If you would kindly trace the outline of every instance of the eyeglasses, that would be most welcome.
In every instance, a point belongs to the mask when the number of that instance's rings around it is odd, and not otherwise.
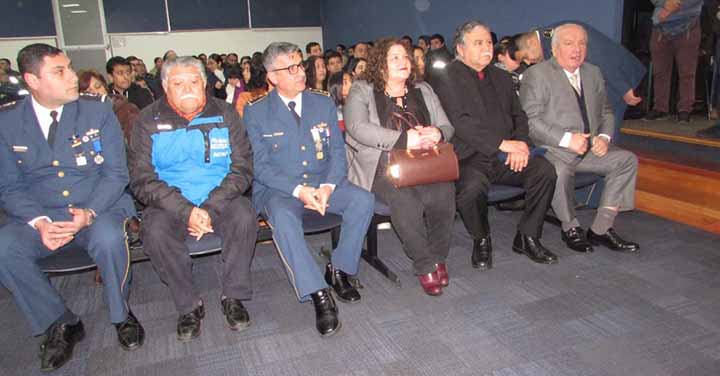
[[[305,71],[305,66],[301,63],[297,64],[295,64],[288,66],[284,68],[280,68],[272,70],[271,72],[275,72],[279,71],[286,70],[292,75],[297,74],[300,70]]]

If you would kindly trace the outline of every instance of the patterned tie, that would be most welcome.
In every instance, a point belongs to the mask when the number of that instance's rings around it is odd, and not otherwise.
[[[51,147],[54,146],[55,136],[56,138],[56,133],[58,125],[57,115],[58,115],[57,111],[52,111],[51,110],[50,115],[52,119],[52,123],[50,125],[47,139],[48,143]]]
[[[292,114],[296,121],[298,126],[301,124],[301,118],[299,114],[295,111],[296,104],[294,101],[290,101],[288,104],[291,114]]]
[[[578,95],[582,95],[581,93],[581,89],[579,80],[578,73],[574,73],[569,76],[570,83],[575,90]]]

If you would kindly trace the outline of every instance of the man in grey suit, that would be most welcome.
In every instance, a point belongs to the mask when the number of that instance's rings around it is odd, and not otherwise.
[[[634,195],[637,172],[637,159],[634,154],[610,144],[614,128],[614,118],[612,109],[608,102],[603,76],[597,67],[585,62],[587,50],[587,34],[582,26],[575,24],[562,24],[555,29],[552,42],[553,59],[535,65],[526,71],[520,90],[520,100],[529,120],[530,137],[538,145],[548,149],[546,157],[555,167],[558,179],[551,206],[562,223],[561,237],[571,249],[580,252],[593,252],[593,245],[603,245],[615,251],[628,252],[637,252],[640,245],[621,239],[613,229],[613,223],[618,212],[634,209]],[[586,235],[576,217],[574,207],[574,176],[576,172],[590,172],[605,176],[605,186],[594,222]]]

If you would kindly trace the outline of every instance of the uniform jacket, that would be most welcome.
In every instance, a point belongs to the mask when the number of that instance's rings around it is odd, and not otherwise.
[[[129,217],[135,214],[132,200],[125,190],[129,180],[122,133],[109,101],[105,102],[105,97],[84,97],[64,105],[58,126],[54,148],[49,145],[42,132],[30,98],[6,105],[0,112],[0,202],[11,218],[25,223],[39,216],[47,216],[54,220],[71,220],[67,207],[90,208],[100,215],[108,210],[122,209]]]
[[[400,137],[401,132],[381,126],[372,85],[363,80],[353,82],[344,110],[344,117],[347,131],[346,140],[348,147],[349,180],[353,183],[370,191],[372,186],[379,160],[383,151],[390,151]],[[431,125],[438,127],[442,132],[444,140],[449,141],[453,135],[454,130],[443,109],[437,96],[429,85],[423,81],[414,85],[421,93],[431,119]]]
[[[574,90],[563,70],[554,58],[528,68],[525,73],[520,90],[520,100],[529,119],[530,136],[537,145],[547,148],[549,152],[569,163],[578,156],[569,150],[558,146],[565,132],[583,132],[583,120]],[[580,68],[580,79],[585,101],[591,134],[595,136],[601,133],[612,135],[614,130],[614,115],[607,98],[603,77],[598,67],[586,62]]]
[[[252,182],[253,174],[252,152],[245,128],[234,108],[223,101],[215,98],[208,98],[204,110],[191,121],[179,116],[169,105],[164,97],[141,111],[139,118],[132,130],[129,152],[129,164],[131,179],[131,188],[137,199],[146,205],[155,207],[175,213],[181,221],[187,221],[193,207],[220,210],[229,201],[248,192]]]
[[[338,127],[336,107],[329,95],[316,93],[308,89],[302,93],[302,106],[301,123],[299,127],[293,116],[283,102],[276,90],[272,90],[268,95],[248,104],[244,110],[244,119],[253,148],[256,171],[253,192],[253,200],[257,210],[261,211],[268,196],[272,191],[279,191],[290,196],[297,185],[305,185],[315,187],[325,183],[339,185],[347,181],[347,168],[343,138]],[[313,128],[322,130],[319,134],[322,147],[322,158],[319,160],[312,132]]]
[[[478,79],[476,71],[469,67],[459,60],[455,60],[446,66],[445,72],[440,72],[434,75],[431,83],[441,102],[455,130],[455,134],[452,141],[461,160],[478,153],[482,156],[484,161],[490,162],[498,158],[499,146],[503,140],[508,139],[523,141],[529,144],[527,117],[520,106],[511,76],[506,72],[492,65],[485,66],[486,80],[490,80],[497,93],[497,97],[501,107],[500,111],[505,118],[505,124],[489,124],[483,121],[486,107],[482,100],[476,83]]]

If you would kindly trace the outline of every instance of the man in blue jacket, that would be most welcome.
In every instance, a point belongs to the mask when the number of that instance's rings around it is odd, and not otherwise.
[[[40,349],[41,370],[50,371],[59,368],[70,359],[74,347],[85,335],[82,321],[66,307],[62,299],[39,268],[37,261],[55,253],[62,254],[72,244],[85,248],[97,265],[104,281],[105,300],[110,310],[110,320],[115,324],[120,345],[125,350],[139,349],[144,339],[144,330],[130,310],[128,304],[130,274],[129,253],[124,225],[127,218],[136,214],[132,200],[125,192],[128,180],[123,138],[120,127],[109,103],[100,97],[84,98],[78,96],[78,79],[67,56],[60,49],[44,44],[33,44],[21,49],[18,58],[20,70],[32,96],[0,108],[0,201],[10,220],[0,228],[0,283],[12,293],[18,306],[28,320],[34,335],[46,334]]]
[[[266,96],[255,101],[245,109],[244,118],[252,144],[256,169],[253,197],[255,208],[267,217],[273,229],[273,236],[298,297],[302,302],[312,299],[316,312],[316,326],[321,335],[331,335],[340,328],[336,305],[326,286],[331,285],[341,301],[354,302],[360,300],[360,295],[348,280],[348,275],[356,274],[365,233],[373,214],[374,198],[372,194],[348,182],[344,142],[337,124],[337,109],[327,93],[306,91],[304,70],[299,47],[289,43],[279,42],[270,44],[263,53],[263,63],[268,73],[268,80],[277,88]],[[326,211],[343,216],[342,229],[338,246],[333,252],[331,264],[327,265],[324,279],[303,237],[302,219],[304,210],[312,210],[324,215]]]
[[[181,57],[164,62],[160,78],[166,95],[141,111],[132,134],[129,151],[129,162],[132,190],[138,200],[147,206],[144,210],[141,235],[144,247],[161,279],[169,288],[179,315],[177,325],[177,338],[181,341],[188,341],[199,336],[201,321],[205,315],[204,303],[193,288],[192,277],[192,264],[187,243],[198,241],[207,233],[217,233],[222,239],[222,294],[220,300],[223,313],[231,330],[241,330],[249,326],[249,315],[241,301],[251,298],[250,269],[257,233],[257,216],[247,195],[252,182],[253,168],[251,147],[245,130],[235,109],[223,101],[205,95],[206,80],[205,69],[200,61],[191,57]]]

